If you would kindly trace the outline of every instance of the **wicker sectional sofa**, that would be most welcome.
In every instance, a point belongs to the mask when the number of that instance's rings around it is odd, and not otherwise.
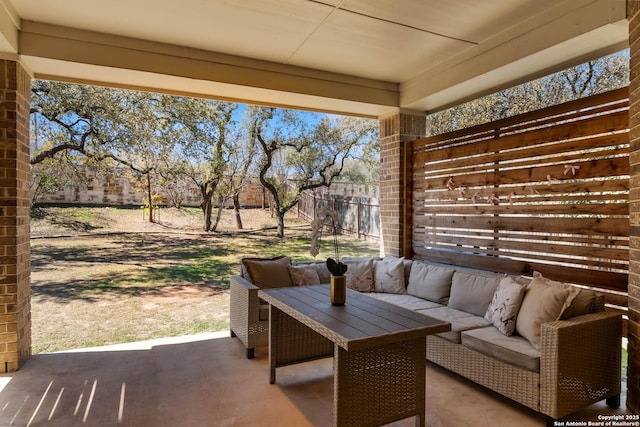
[[[346,277],[350,287],[371,296],[451,323],[452,331],[427,337],[427,359],[549,417],[550,423],[593,403],[604,400],[612,407],[620,405],[622,319],[619,313],[604,310],[604,297],[591,291],[549,280],[537,274],[531,279],[448,265],[390,257],[382,259],[344,259],[349,266]],[[265,305],[258,299],[256,282],[263,287],[299,285],[328,282],[324,264],[287,265],[290,261],[286,256],[273,261],[280,264],[272,269],[254,269],[250,262],[243,266],[243,275],[231,277],[230,327],[232,336],[238,336],[247,349],[247,357],[253,357],[254,348],[268,345],[268,314]]]

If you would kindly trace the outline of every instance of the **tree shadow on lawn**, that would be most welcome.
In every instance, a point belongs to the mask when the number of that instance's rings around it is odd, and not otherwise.
[[[71,244],[41,243],[32,249],[32,271],[45,273],[53,267],[59,269],[69,268],[92,269],[91,278],[62,280],[58,277],[56,281],[40,280],[32,282],[32,295],[51,298],[62,303],[77,300],[96,302],[109,295],[118,296],[139,296],[168,291],[177,286],[196,287],[222,293],[229,287],[229,277],[240,272],[240,258],[247,256],[268,257],[285,254],[297,261],[313,260],[323,262],[325,258],[334,256],[333,238],[323,238],[321,255],[315,259],[309,255],[310,238],[306,235],[293,235],[282,240],[272,235],[257,233],[248,239],[233,241],[213,236],[187,237],[183,235],[127,235],[105,238],[95,236],[86,241],[68,242]],[[339,242],[340,256],[351,256],[355,257],[376,255],[376,249],[356,240],[345,240],[341,238]],[[106,273],[99,270],[110,265],[130,266],[128,271]]]
[[[54,244],[41,244],[32,248],[32,260],[31,265],[33,271],[43,271],[52,261],[66,263],[88,263],[134,265],[141,265],[145,263],[152,263],[159,260],[165,261],[180,261],[214,257],[221,257],[229,254],[229,250],[219,243],[197,238],[189,238],[170,236],[120,236],[116,239],[106,239],[102,241],[95,237],[87,244],[64,247]]]
[[[239,267],[236,261],[223,258],[231,252],[218,242],[202,239],[171,236],[119,236],[117,240],[109,239],[101,241],[95,238],[87,244],[79,244],[61,247],[55,244],[42,244],[32,249],[32,271],[44,273],[45,279],[32,282],[31,291],[33,296],[49,297],[58,302],[67,302],[71,300],[79,300],[95,302],[108,295],[137,296],[156,294],[180,287],[212,291],[214,295],[229,288],[228,279],[231,274],[237,274]],[[63,272],[65,268],[77,268],[83,272],[90,271],[91,277],[86,279],[75,279],[69,274],[69,279],[46,280],[46,274],[52,267]],[[115,265],[125,266],[124,271],[113,272]]]
[[[92,303],[100,302],[104,298],[113,296],[143,297],[147,296],[160,297],[175,297],[189,295],[203,297],[219,295],[227,291],[229,285],[219,281],[212,281],[205,283],[191,283],[181,280],[171,283],[153,286],[145,285],[131,285],[131,277],[118,277],[122,282],[109,279],[79,280],[60,282],[49,282],[41,284],[31,284],[31,297],[41,297],[54,300],[59,303],[68,303],[72,301],[82,301]]]

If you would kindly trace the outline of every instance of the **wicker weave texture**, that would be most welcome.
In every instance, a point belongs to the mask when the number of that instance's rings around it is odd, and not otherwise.
[[[268,321],[260,321],[259,317],[260,301],[258,297],[259,288],[240,276],[232,276],[230,280],[230,329],[241,341],[247,349],[264,346],[268,345]]]
[[[363,294],[351,293],[346,306],[335,307],[329,304],[329,287],[322,285],[262,291],[259,295],[270,303],[270,339],[269,344],[270,382],[275,383],[276,368],[282,366],[329,355],[334,355],[334,426],[369,426],[380,425],[415,416],[417,426],[425,426],[425,389],[426,335],[449,330],[450,325],[399,307],[375,300]]]
[[[581,408],[604,399],[618,395],[621,391],[621,340],[622,322],[620,313],[600,312],[566,320],[547,323],[542,326],[541,345],[541,411],[553,418],[560,418],[570,414]]]
[[[459,374],[473,381],[512,399],[534,410],[539,411],[539,392],[540,374],[523,369],[470,349],[437,336],[427,336],[427,359]]]
[[[306,326],[287,314],[275,307],[271,305],[270,310],[271,327],[269,335],[269,356],[272,373],[272,377],[275,378],[275,368],[282,366],[307,360],[333,356],[333,343],[329,340]]]
[[[419,416],[415,425],[424,425],[425,397],[425,339],[421,338],[358,351],[347,351],[337,345],[335,351],[334,396],[345,396],[345,398],[334,398],[334,426],[370,426],[384,424],[413,416]]]

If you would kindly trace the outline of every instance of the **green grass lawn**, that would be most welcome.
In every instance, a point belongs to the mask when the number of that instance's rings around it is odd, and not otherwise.
[[[56,210],[54,234],[74,230],[83,230],[81,235],[64,237],[32,239],[32,322],[33,352],[38,353],[228,329],[228,298],[229,276],[239,273],[242,257],[268,257],[286,254],[298,261],[309,261],[310,229],[303,223],[293,221],[284,239],[277,238],[273,229],[239,233],[205,234],[193,229],[189,233],[173,228],[153,229],[149,232],[101,233],[110,224],[114,225],[114,216],[132,215],[122,221],[128,225],[141,219],[138,211],[117,210],[84,212],[78,208],[67,212]],[[369,256],[379,254],[378,242],[360,241],[340,236],[339,240],[341,256]],[[322,261],[333,254],[332,240],[324,239],[317,261]],[[253,218],[260,227],[270,220],[268,213],[265,218]],[[41,227],[36,220],[36,232]],[[46,210],[39,213],[47,217]]]

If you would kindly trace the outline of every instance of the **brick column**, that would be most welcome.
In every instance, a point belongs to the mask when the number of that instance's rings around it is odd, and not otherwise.
[[[31,77],[18,62],[4,60],[0,61],[0,207],[0,372],[16,371],[31,356],[30,271],[30,168],[29,119],[31,84]]]
[[[382,241],[384,254],[399,256],[411,256],[403,253],[404,239],[404,202],[403,191],[405,186],[404,177],[404,147],[407,142],[426,136],[426,114],[419,112],[411,112],[402,111],[379,119],[381,144],[380,153],[381,159],[380,182],[380,202]]]

